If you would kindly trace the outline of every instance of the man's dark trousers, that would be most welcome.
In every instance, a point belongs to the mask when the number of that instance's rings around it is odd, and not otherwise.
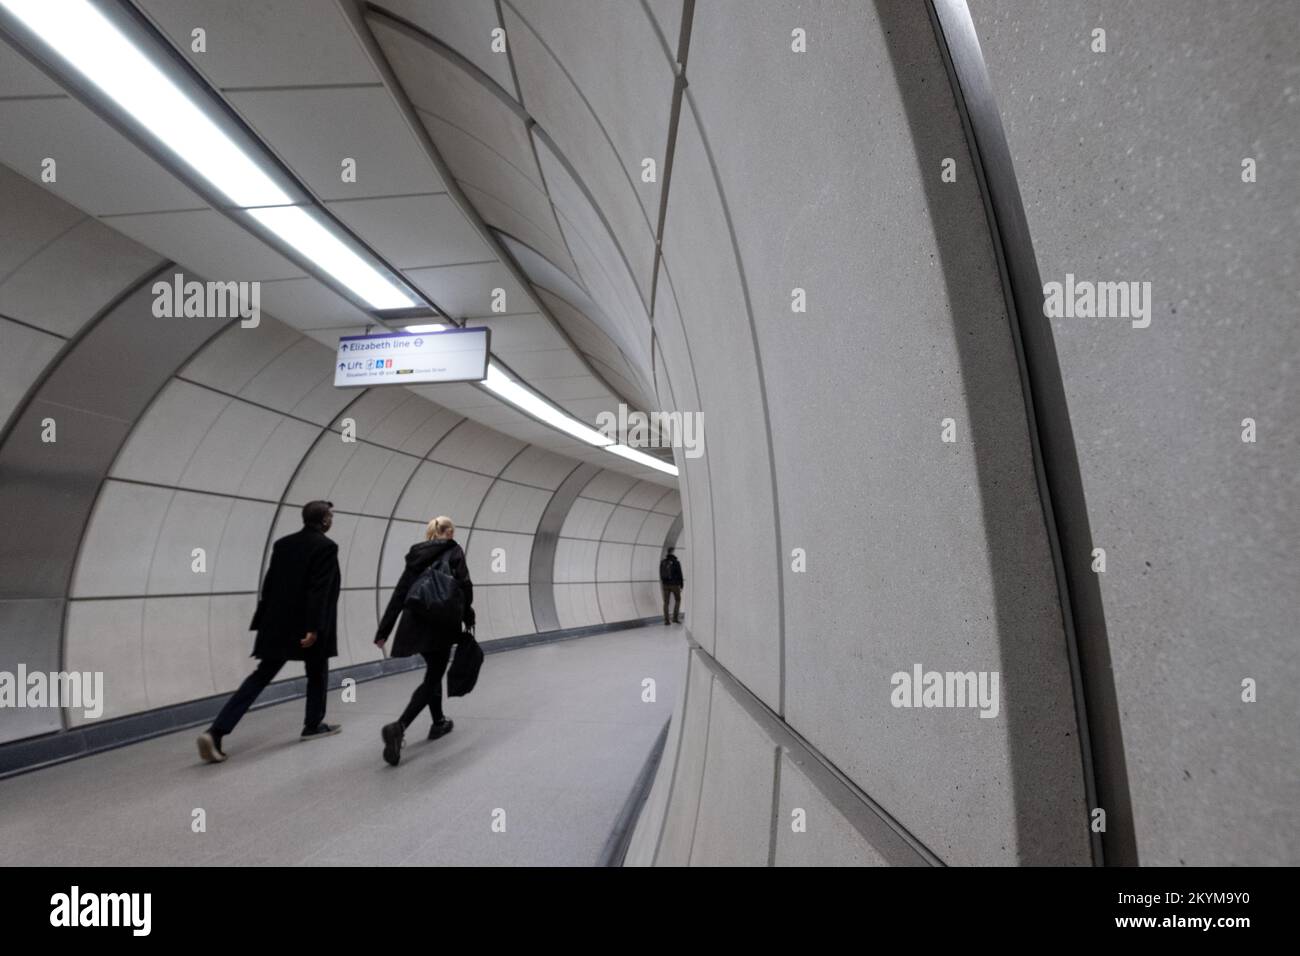
[[[223,736],[231,733],[238,722],[260,694],[270,683],[286,662],[282,659],[262,659],[257,668],[242,684],[227,702],[212,725],[212,730]],[[322,655],[318,657],[314,655],[304,661],[307,679],[306,710],[304,724],[304,730],[312,730],[323,720],[326,710],[326,693],[328,680],[329,658]]]
[[[669,623],[669,599],[671,595],[674,600],[672,622],[676,623],[679,618],[682,586],[678,584],[661,583],[663,594],[663,608],[665,625]]]

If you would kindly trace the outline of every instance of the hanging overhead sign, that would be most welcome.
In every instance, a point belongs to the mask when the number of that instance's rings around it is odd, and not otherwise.
[[[342,337],[339,342],[335,366],[334,386],[341,387],[423,384],[482,380],[486,378],[490,343],[490,330],[485,327],[453,328],[435,332],[400,332],[374,335]]]

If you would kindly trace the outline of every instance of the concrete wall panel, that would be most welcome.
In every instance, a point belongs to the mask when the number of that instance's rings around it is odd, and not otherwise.
[[[1300,348],[1295,242],[1300,119],[1293,90],[1300,26],[1291,3],[1127,4],[1095,0],[1063,7],[972,0],[970,5],[1010,148],[1042,282],[1148,282],[1147,328],[1133,328],[1134,317],[1049,319],[1078,454],[1093,542],[1107,551],[1107,573],[1099,575],[1139,861],[1148,865],[1295,864],[1300,858],[1300,821],[1294,796],[1300,789],[1300,744],[1290,729],[1300,708],[1300,665],[1294,652],[1300,531],[1294,356]],[[1273,690],[1254,704],[1241,703],[1243,678],[1266,673]],[[1108,31],[1108,52],[1091,52],[1091,31],[1099,25]],[[1241,441],[1243,418],[1258,422],[1258,442]],[[1258,162],[1257,182],[1242,182],[1244,158]]]
[[[699,808],[690,858],[691,865],[764,866],[768,861],[777,750],[770,738],[757,727],[731,695],[715,688],[710,711],[707,736],[707,751],[700,790]]]
[[[836,866],[851,867],[888,865],[887,861],[815,787],[796,763],[783,751],[780,756],[780,793],[776,816],[776,846],[774,864],[780,866]],[[796,810],[801,810],[805,829],[796,832],[793,826]]]
[[[715,692],[715,680],[710,672],[692,652],[686,692],[686,705],[675,763],[661,765],[672,767],[672,787],[662,830],[658,837],[654,864],[658,866],[686,866],[690,864],[705,765],[712,699]]]

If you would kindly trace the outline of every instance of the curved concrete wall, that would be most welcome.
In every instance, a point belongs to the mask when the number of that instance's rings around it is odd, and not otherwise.
[[[1066,6],[972,0],[970,5],[1013,156],[1042,280],[1150,282],[1150,325],[1139,329],[1122,317],[1051,319],[1075,435],[1095,547],[1106,549],[1107,570],[1098,576],[1106,612],[1138,860],[1154,865],[1291,864],[1300,861],[1300,745],[1293,730],[1300,707],[1300,666],[1295,655],[1300,532],[1295,357],[1300,351],[1297,231],[1300,206],[1300,85],[1297,80],[1300,21],[1293,3],[1137,4],[1091,0]],[[1257,442],[1241,441],[1245,418],[1257,422]],[[1243,182],[1243,159],[1257,161],[1257,181]],[[1258,683],[1258,702],[1242,701],[1245,679]],[[1096,28],[1105,30],[1106,52],[1094,52]]]
[[[781,845],[783,859],[816,860],[808,842],[771,841],[782,801],[829,787],[810,825],[812,847],[843,846],[850,859],[968,863],[1089,862],[1091,849],[1070,665],[1010,327],[981,195],[972,176],[941,184],[942,159],[971,162],[939,49],[923,5],[832,3],[792,11],[786,3],[602,4],[501,0],[512,80],[492,71],[478,35],[464,26],[471,4],[377,5],[367,22],[417,105],[433,88],[427,80],[454,61],[481,99],[532,141],[496,144],[528,174],[495,183],[494,198],[516,209],[532,208],[544,189],[567,253],[553,267],[574,272],[590,294],[585,313],[655,387],[661,408],[703,414],[707,442],[700,458],[678,454],[693,655],[687,692],[631,858],[662,863],[767,862]],[[594,573],[600,603],[637,545],[616,493],[584,493],[558,546]],[[919,664],[930,670],[999,672],[1003,688],[998,718],[981,720],[972,710],[900,710],[890,706],[891,676]],[[604,522],[623,541],[594,547],[572,528]],[[428,133],[439,148],[455,152],[458,138],[432,123]],[[791,51],[793,29],[807,31],[810,53]],[[793,289],[806,290],[808,311],[792,313]],[[944,419],[953,419],[957,441],[941,441]]]
[[[726,17],[723,4],[697,5],[663,250],[681,326],[655,315],[670,388],[708,410],[720,353],[734,366],[744,322],[710,342],[696,317],[748,302],[756,354],[753,372],[731,388],[768,408],[780,550],[813,541],[807,578],[785,574],[780,605],[763,593],[770,616],[784,612],[782,698],[772,700],[770,650],[746,628],[747,647],[730,642],[720,576],[716,635],[689,652],[688,694],[629,856],[629,863],[1087,862],[1089,858],[1070,684],[1017,398],[1016,375],[975,176],[922,5],[881,3],[858,15],[841,6]],[[1149,329],[1118,319],[1063,319],[1052,322],[1094,538],[1110,561],[1100,578],[1113,670],[1089,677],[1113,682],[1122,733],[1096,745],[1122,748],[1125,779],[1108,782],[1130,795],[1136,859],[1149,864],[1294,863],[1300,856],[1295,739],[1296,502],[1294,405],[1296,152],[1300,126],[1288,68],[1297,47],[1296,20],[1285,3],[1226,4],[1194,11],[1154,4],[1033,5],[980,0],[971,4],[1019,177],[1043,281],[1151,281],[1154,291]],[[905,647],[921,661],[1001,661],[1005,739],[948,721],[946,739],[916,728],[941,721],[875,706],[889,658]],[[910,438],[925,415],[968,423],[953,456]],[[796,285],[809,289],[809,316],[795,335],[781,297]],[[856,491],[828,504],[837,459],[853,459]],[[814,55],[792,59],[773,35],[804,26]],[[710,526],[694,508],[697,466],[682,478],[693,535]],[[873,824],[884,816],[916,840],[902,849]],[[714,486],[736,452],[708,448]],[[837,414],[836,394],[860,395],[859,420]],[[1257,704],[1242,701],[1244,678],[1268,690]],[[956,158],[957,182],[939,185],[942,158]],[[860,250],[860,282],[844,274],[850,250]],[[1243,157],[1259,162],[1258,182],[1242,183]],[[1261,424],[1257,443],[1241,441],[1245,417]],[[1089,49],[1097,26],[1108,30],[1107,54]],[[689,357],[707,363],[709,377],[682,374]],[[791,832],[795,808],[807,813],[807,833]],[[735,268],[715,255],[734,236]],[[732,524],[712,498],[712,527]],[[710,202],[723,222],[702,233]]]
[[[794,13],[783,5],[696,5],[665,227],[654,332],[677,403],[728,425],[708,431],[707,470],[688,462],[684,481],[694,553],[711,551],[717,604],[712,628],[698,631],[681,740],[661,827],[645,820],[637,841],[656,841],[659,864],[810,861],[832,844],[859,861],[880,857],[880,847],[833,803],[809,811],[808,832],[791,840],[788,804],[812,786],[751,708],[756,703],[805,742],[809,753],[853,782],[859,801],[909,834],[921,857],[950,863],[1089,862],[1089,836],[1068,658],[1009,325],[981,198],[972,176],[940,182],[944,157],[970,168],[962,128],[933,31],[922,4],[825,5]],[[891,676],[919,665],[927,670],[1001,673],[1001,711],[991,720],[967,711],[891,707]],[[810,53],[791,52],[790,33],[806,29]],[[806,290],[808,312],[791,312],[795,288]],[[941,441],[944,419],[953,419],[956,442]],[[795,548],[806,553],[807,571],[795,571]],[[693,510],[709,491],[707,521]]]

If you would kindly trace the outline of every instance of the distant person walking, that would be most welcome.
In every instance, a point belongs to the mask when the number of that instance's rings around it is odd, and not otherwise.
[[[674,547],[668,547],[666,556],[661,560],[659,571],[663,595],[664,626],[670,625],[669,614],[669,598],[673,596],[674,602],[671,623],[678,623],[679,619],[682,589],[684,585],[684,581],[680,563],[674,554]]]
[[[227,759],[221,743],[288,660],[304,661],[307,679],[306,710],[301,740],[312,740],[338,733],[342,727],[324,723],[329,659],[337,654],[337,607],[341,582],[337,544],[326,535],[332,524],[332,503],[315,499],[302,508],[303,529],[276,540],[250,629],[257,631],[253,654],[261,663],[230,698],[208,730],[199,736],[197,743],[202,760],[217,763]]]
[[[440,516],[428,522],[425,541],[412,545],[405,558],[405,565],[379,626],[375,643],[383,648],[396,622],[397,628],[392,657],[423,656],[427,666],[423,683],[416,688],[399,720],[382,727],[383,757],[389,765],[398,765],[405,731],[426,706],[434,719],[427,739],[434,740],[452,731],[454,724],[442,712],[442,680],[450,658],[452,646],[461,641],[462,628],[474,629],[473,589],[463,549],[454,539],[455,529],[450,517]]]

